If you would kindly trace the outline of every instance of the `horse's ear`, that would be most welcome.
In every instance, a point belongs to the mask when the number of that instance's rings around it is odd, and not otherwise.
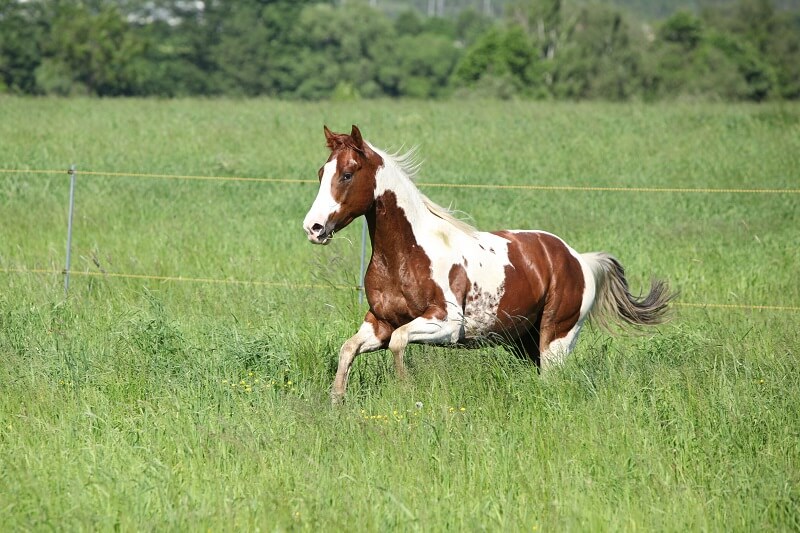
[[[326,140],[327,145],[332,151],[337,143],[336,135],[324,124],[324,132]]]
[[[351,133],[350,135],[356,148],[363,151],[364,147],[364,142],[359,129],[356,125],[352,125]]]

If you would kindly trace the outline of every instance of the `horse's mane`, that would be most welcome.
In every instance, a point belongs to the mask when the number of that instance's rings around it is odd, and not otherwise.
[[[418,153],[418,147],[415,146],[404,152],[401,149],[395,152],[384,152],[384,156],[394,163],[411,182],[415,183],[419,173],[422,163]],[[474,237],[479,233],[478,229],[463,220],[456,217],[456,212],[440,205],[434,202],[425,195],[420,192],[424,204],[429,211],[436,216],[452,225],[460,231]]]

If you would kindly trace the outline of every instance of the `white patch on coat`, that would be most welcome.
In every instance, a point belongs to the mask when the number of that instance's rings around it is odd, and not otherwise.
[[[480,338],[493,331],[497,326],[499,305],[505,291],[506,267],[511,264],[508,255],[508,249],[509,241],[492,233],[482,232],[478,234],[478,241],[471,249],[463,251],[467,264],[466,271],[471,284],[470,291],[465,304],[465,337],[469,339]]]

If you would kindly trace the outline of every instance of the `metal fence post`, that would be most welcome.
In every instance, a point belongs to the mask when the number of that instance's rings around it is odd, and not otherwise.
[[[70,177],[69,211],[68,220],[67,242],[66,251],[65,280],[64,290],[65,298],[68,296],[70,272],[71,266],[71,248],[73,221],[74,209],[74,195],[76,180],[76,167],[73,163],[68,170]]]

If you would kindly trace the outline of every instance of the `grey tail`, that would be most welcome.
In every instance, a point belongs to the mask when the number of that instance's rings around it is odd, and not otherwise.
[[[630,292],[623,267],[615,257],[603,252],[581,254],[588,264],[595,278],[596,293],[594,305],[590,315],[591,319],[603,328],[613,332],[609,322],[637,327],[661,324],[668,319],[668,305],[677,295],[670,291],[667,283],[661,280],[652,279],[649,293],[643,296],[635,297]]]

